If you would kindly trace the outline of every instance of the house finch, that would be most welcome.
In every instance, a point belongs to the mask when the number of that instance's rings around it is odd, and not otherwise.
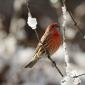
[[[49,25],[46,30],[44,34],[38,44],[34,55],[33,59],[30,63],[25,66],[25,68],[29,67],[30,68],[34,66],[41,57],[42,54],[47,54],[47,56],[49,52],[49,55],[52,55],[59,47],[62,41],[62,38],[60,32],[56,29],[59,29],[59,25],[56,23],[52,23],[54,24]]]

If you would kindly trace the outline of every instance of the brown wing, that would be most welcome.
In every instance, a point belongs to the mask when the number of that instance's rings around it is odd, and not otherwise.
[[[40,56],[41,54],[45,53],[45,46],[48,44],[46,43],[49,39],[48,40],[49,36],[48,38],[49,34],[49,30],[46,30],[44,34],[38,44],[36,49],[34,57],[41,57]],[[38,56],[37,56],[37,55],[38,55]]]

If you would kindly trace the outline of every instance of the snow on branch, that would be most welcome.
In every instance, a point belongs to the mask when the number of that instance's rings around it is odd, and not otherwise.
[[[79,75],[77,71],[76,70],[71,68],[71,65],[69,61],[69,55],[67,49],[66,41],[65,34],[66,27],[67,17],[66,18],[67,13],[69,13],[66,9],[66,7],[64,3],[64,2],[61,3],[63,4],[62,7],[63,21],[62,27],[63,29],[63,44],[65,56],[66,68],[66,75],[63,79],[62,81],[61,79],[61,85],[80,85],[81,81],[78,75]],[[70,14],[68,15],[72,16]],[[73,17],[71,17],[71,18],[72,18]],[[82,75],[81,74],[81,76],[82,76]]]
[[[28,14],[28,19],[27,23],[32,29],[36,29],[37,27],[37,21],[35,17],[34,19],[31,15],[30,10]]]
[[[32,15],[30,9],[28,5],[29,5],[28,2],[29,4],[28,0],[26,0],[27,7],[28,11],[28,17],[27,22],[28,26],[30,26],[35,32],[36,36],[39,42],[39,36],[36,29],[37,27],[37,23],[38,25],[37,20],[37,19],[32,17]]]

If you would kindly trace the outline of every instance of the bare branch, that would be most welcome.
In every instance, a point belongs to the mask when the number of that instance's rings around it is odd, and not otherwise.
[[[72,13],[70,8],[68,7],[66,7],[69,14],[74,23],[75,27],[79,30],[80,33],[83,38],[84,39],[85,39],[85,35],[82,33],[81,29],[77,23],[77,22]],[[66,0],[63,2],[64,5]]]

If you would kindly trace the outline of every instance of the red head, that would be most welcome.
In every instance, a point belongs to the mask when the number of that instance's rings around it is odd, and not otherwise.
[[[58,23],[54,23],[49,26],[52,28],[59,27]]]
[[[61,27],[57,24],[59,23],[54,23],[50,25],[50,27],[49,25],[47,29],[51,34],[51,32],[56,33],[57,32],[58,34],[58,30],[56,30],[60,28]]]

